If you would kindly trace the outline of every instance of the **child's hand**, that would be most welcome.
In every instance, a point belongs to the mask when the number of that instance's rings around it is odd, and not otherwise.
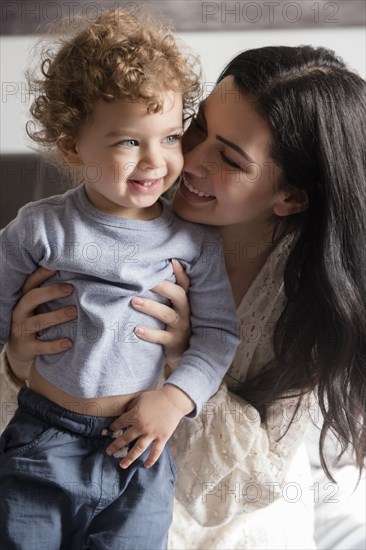
[[[145,468],[153,466],[160,456],[166,443],[174,431],[182,417],[192,411],[195,406],[192,400],[181,390],[175,386],[167,384],[162,389],[144,392],[135,399],[131,401],[129,410],[123,414],[111,424],[110,430],[114,432],[126,428],[123,434],[117,437],[113,443],[106,448],[107,455],[112,455],[133,441],[138,440],[119,464],[124,470],[141,455],[152,442],[152,448],[149,456],[144,464]]]

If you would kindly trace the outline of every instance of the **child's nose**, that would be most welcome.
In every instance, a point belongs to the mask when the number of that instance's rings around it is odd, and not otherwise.
[[[150,147],[144,151],[141,159],[139,163],[139,167],[144,170],[153,169],[159,168],[165,165],[165,161],[163,156],[159,148]]]

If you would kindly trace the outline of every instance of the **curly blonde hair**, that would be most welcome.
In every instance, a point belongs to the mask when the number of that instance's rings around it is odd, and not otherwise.
[[[36,97],[29,109],[34,120],[27,122],[27,133],[37,143],[52,149],[58,141],[66,137],[76,137],[81,126],[92,112],[94,105],[98,100],[113,101],[119,99],[145,101],[149,112],[159,112],[162,108],[161,93],[170,89],[182,93],[185,116],[193,113],[199,98],[200,88],[200,70],[196,57],[179,48],[169,27],[161,22],[157,22],[155,16],[145,9],[140,8],[138,14],[131,14],[121,9],[110,10],[101,15],[95,22],[84,25],[80,31],[80,22],[76,33],[63,37],[58,48],[48,48],[42,53],[41,78],[35,76],[29,71],[27,75],[29,88],[35,92]]]

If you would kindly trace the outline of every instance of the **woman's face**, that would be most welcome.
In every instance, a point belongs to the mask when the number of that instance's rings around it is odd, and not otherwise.
[[[270,157],[272,135],[268,124],[257,112],[253,101],[240,95],[234,84],[234,80],[231,76],[224,79],[201,105],[197,118],[192,123],[186,134],[184,145],[185,153],[184,177],[173,199],[174,208],[178,215],[189,221],[219,226],[239,224],[267,223],[271,219],[277,203],[283,199],[283,192],[278,191],[278,182],[282,172]]]

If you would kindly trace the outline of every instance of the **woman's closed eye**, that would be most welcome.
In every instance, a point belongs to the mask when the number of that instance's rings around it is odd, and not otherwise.
[[[224,152],[222,151],[220,151],[220,155],[223,162],[231,167],[235,169],[242,170],[243,170],[243,168],[235,162],[226,156]]]

